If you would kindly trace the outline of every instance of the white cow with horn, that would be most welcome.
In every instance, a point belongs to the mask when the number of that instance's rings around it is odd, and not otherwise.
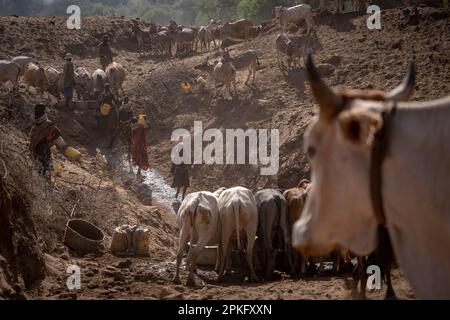
[[[321,79],[309,55],[307,63],[307,71],[313,94],[320,108],[319,116],[312,122],[305,138],[305,149],[310,158],[312,175],[312,185],[308,201],[301,217],[293,227],[293,245],[307,254],[320,255],[328,253],[338,245],[360,255],[369,255],[377,246],[377,230],[380,225],[387,226],[398,262],[419,298],[450,298],[450,199],[448,195],[450,188],[450,127],[447,122],[450,117],[450,97],[428,102],[406,102],[414,91],[414,69],[412,64],[408,75],[401,86],[389,93],[378,91],[335,90],[328,87]]]

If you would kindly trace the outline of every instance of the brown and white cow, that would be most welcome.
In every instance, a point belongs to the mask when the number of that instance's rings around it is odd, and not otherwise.
[[[206,245],[211,244],[217,244],[218,214],[217,195],[210,192],[202,191],[188,194],[182,203],[178,211],[176,220],[180,229],[179,244],[179,249],[177,257],[176,272],[174,283],[180,283],[179,270],[183,255],[186,250],[189,240],[189,250],[187,260],[187,264],[189,272],[187,281],[187,285],[193,284],[193,273],[196,267],[196,262],[199,255]]]
[[[49,82],[46,75],[44,68],[38,66],[32,63],[30,63],[25,66],[24,76],[24,80],[28,87],[28,91],[30,90],[30,86],[34,87],[37,91],[39,93],[42,95]]]
[[[319,116],[311,123],[305,138],[305,149],[310,159],[312,174],[312,188],[301,218],[294,226],[293,245],[309,254],[320,255],[330,252],[336,245],[344,247],[358,255],[368,255],[378,246],[377,231],[380,224],[387,227],[398,262],[419,298],[450,298],[450,225],[450,200],[448,196],[450,169],[450,131],[447,120],[450,116],[450,97],[428,102],[406,102],[414,91],[415,70],[411,66],[408,75],[401,86],[389,93],[377,91],[365,92],[350,90],[335,90],[328,87],[321,79],[310,57],[307,62],[307,71],[313,94],[320,108]],[[385,160],[377,164],[371,161],[374,145],[380,145],[377,133],[382,128],[389,133],[384,142],[388,142]],[[371,188],[371,166],[380,170],[378,176],[383,177],[380,186],[372,190],[380,190],[381,201],[371,201],[375,198]],[[382,113],[390,103],[396,105],[396,113]],[[378,210],[380,202],[385,215]]]
[[[310,182],[306,179],[302,179],[297,186],[298,187],[288,189],[283,192],[283,196],[284,196],[287,202],[288,206],[288,217],[287,221],[288,225],[289,239],[288,241],[292,244],[292,229],[294,224],[300,217],[308,195],[308,190],[310,186]],[[295,266],[296,271],[302,274],[306,273],[306,263],[307,257],[299,252],[293,252],[292,256],[293,262]]]
[[[218,262],[219,268],[219,280],[224,276],[225,268],[228,264],[231,257],[231,241],[233,234],[236,234],[238,250],[242,250],[241,237],[246,238],[247,247],[246,248],[246,258],[250,271],[250,281],[257,281],[258,279],[255,273],[253,263],[253,252],[258,223],[258,212],[254,195],[249,189],[237,186],[226,190],[221,193],[218,201],[219,211],[220,236],[219,243],[219,258]]]

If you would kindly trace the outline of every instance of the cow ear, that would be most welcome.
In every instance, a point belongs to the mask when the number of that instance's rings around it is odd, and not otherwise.
[[[349,141],[356,144],[360,144],[369,146],[372,144],[374,135],[379,129],[382,125],[383,121],[381,115],[370,111],[365,110],[357,111],[348,110],[341,113],[338,117],[339,124],[344,138]]]

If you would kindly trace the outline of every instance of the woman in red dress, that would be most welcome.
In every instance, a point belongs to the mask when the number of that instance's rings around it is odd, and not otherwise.
[[[131,121],[132,123],[131,127],[132,133],[132,160],[134,164],[138,166],[137,176],[141,176],[141,169],[145,171],[148,170],[149,166],[147,153],[147,149],[145,133],[148,128],[143,125],[139,123],[136,117],[133,117]]]

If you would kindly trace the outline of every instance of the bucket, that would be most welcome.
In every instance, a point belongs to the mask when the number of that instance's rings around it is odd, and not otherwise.
[[[183,92],[187,94],[190,93],[191,86],[190,85],[188,82],[185,82],[181,83],[181,88],[183,91]]]
[[[144,114],[140,114],[138,119],[138,123],[142,125],[145,125],[146,123],[146,117],[148,117]]]
[[[101,114],[105,116],[109,115],[109,113],[111,109],[111,105],[107,104],[109,103],[105,103],[103,104],[102,104],[100,108]]]
[[[65,234],[64,239],[65,244],[74,250],[84,253],[94,253],[99,251],[102,244],[105,238],[104,234],[99,228],[92,224],[84,220],[80,219],[74,219],[67,222]]]
[[[66,149],[65,155],[70,159],[79,160],[81,157],[81,153],[76,149],[70,146]]]
[[[61,136],[59,137],[55,140],[55,145],[56,145],[58,149],[63,150],[66,146],[66,144],[63,138]]]

